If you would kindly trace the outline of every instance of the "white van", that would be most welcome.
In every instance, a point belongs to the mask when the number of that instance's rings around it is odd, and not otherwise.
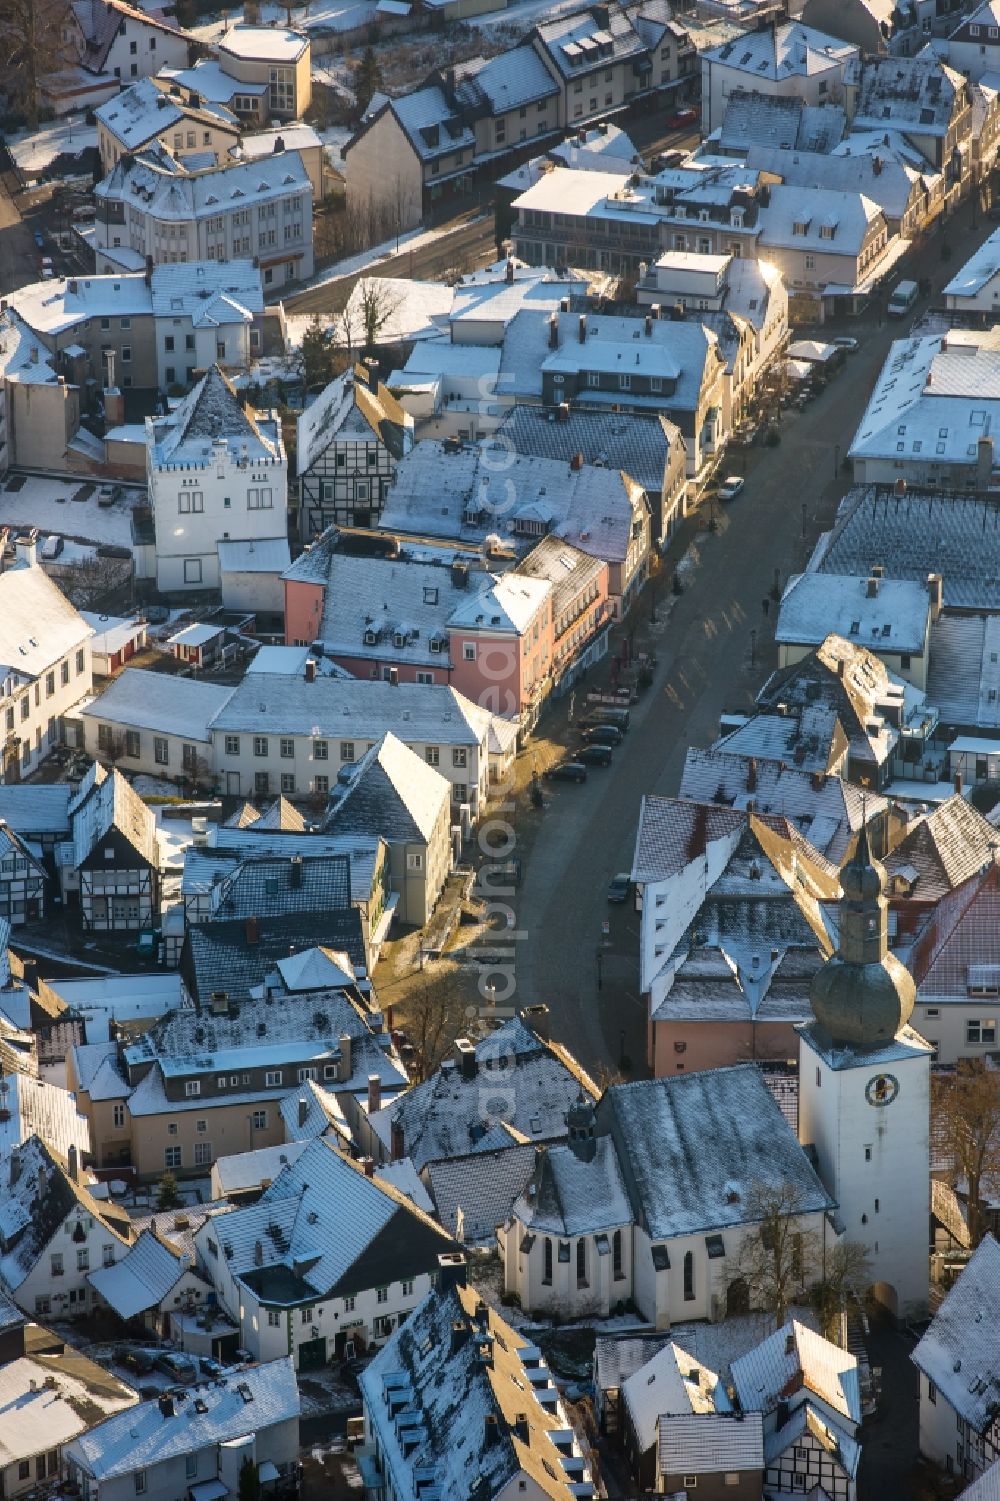
[[[48,560],[53,560],[59,557],[63,550],[64,546],[64,539],[61,535],[53,534],[48,537],[43,544],[41,550],[41,558]]]
[[[917,299],[919,290],[917,282],[910,280],[901,280],[896,285],[891,294],[887,308],[888,315],[894,317],[902,317],[912,308]]]

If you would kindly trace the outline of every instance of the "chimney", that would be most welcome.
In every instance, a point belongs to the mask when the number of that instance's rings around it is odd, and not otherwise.
[[[943,576],[939,573],[929,573],[926,581],[931,603],[931,614],[932,620],[937,620],[943,605]]]
[[[291,889],[300,889],[302,885],[302,859],[301,855],[293,855],[290,861],[289,884]]]
[[[549,322],[549,349],[557,349],[559,345],[559,320],[557,314],[553,313],[550,317]]]
[[[758,781],[758,769],[756,757],[750,757],[748,761],[746,783],[746,788],[748,792],[752,792],[757,789]]]
[[[12,1189],[19,1180],[21,1172],[21,1160],[19,1152],[15,1147],[10,1154],[10,1169],[9,1182]]]
[[[508,285],[513,284],[515,279],[515,268],[512,260],[508,259],[505,270],[505,278]]]
[[[369,1156],[364,1156],[359,1160],[359,1164],[363,1169],[365,1176],[370,1179],[374,1177],[375,1169],[374,1159]]]
[[[521,1012],[521,1018],[540,1040],[548,1042],[550,1036],[550,1019],[548,1006],[544,1003],[536,1003],[523,1008]]]
[[[38,567],[37,549],[38,545],[38,532],[33,528],[26,533],[18,536],[15,540],[15,549],[18,562],[28,567]]]
[[[876,154],[873,158],[872,165],[873,175],[877,176],[881,176],[882,166],[881,158]]]
[[[245,919],[245,942],[248,947],[255,947],[259,941],[259,923],[257,918],[252,916]]]
[[[279,154],[285,152],[285,144],[283,139],[280,135],[276,136],[273,148],[273,154]]]
[[[438,1289],[443,1292],[453,1287],[465,1286],[467,1278],[467,1265],[465,1255],[460,1251],[440,1253],[438,1257]]]
[[[904,477],[900,477],[895,480],[894,492],[897,497],[904,497],[907,491],[907,483]]]
[[[263,1254],[263,1246],[262,1241],[258,1239],[254,1245],[254,1262],[255,1266],[259,1267],[263,1266],[264,1257]]]
[[[211,993],[210,1004],[210,1008],[213,1015],[225,1015],[228,1011],[228,992],[224,990],[216,990]]]
[[[511,1426],[512,1435],[526,1445],[530,1445],[530,1433],[528,1417],[526,1413],[517,1413]]]
[[[840,657],[837,661],[837,675],[839,680],[844,680],[846,676],[846,659]]]
[[[38,965],[36,961],[30,960],[26,960],[22,962],[23,980],[26,987],[30,992],[37,994],[39,989],[39,980]]]
[[[109,386],[103,393],[102,399],[103,403],[106,429],[122,425],[124,421],[124,396],[117,387]]]
[[[647,337],[651,337],[652,333],[653,319],[651,314],[647,314],[644,319],[645,335]]]
[[[144,282],[147,287],[151,286],[153,267],[154,263],[152,255],[147,255],[145,262]],[[166,103],[165,99],[162,102]]]
[[[308,1101],[303,1097],[299,1097],[297,1103],[297,1114],[298,1126],[300,1129],[305,1126],[308,1113]]]
[[[352,1072],[352,1040],[349,1034],[343,1034],[339,1040],[339,1044],[341,1056],[342,1077],[345,1081],[350,1079]]]
[[[873,575],[868,577],[866,584],[866,597],[870,599],[878,597],[880,579]]]
[[[963,778],[961,768],[956,768],[954,776],[954,791],[956,795],[961,796],[963,791]]]
[[[394,1121],[391,1126],[390,1135],[390,1159],[394,1162],[402,1160],[405,1155],[405,1142],[403,1126]]]
[[[158,1402],[160,1412],[164,1419],[168,1419],[174,1415],[174,1404],[171,1396],[164,1394],[159,1397]]]
[[[570,407],[568,402],[560,402],[556,410],[557,420],[561,422],[565,422],[569,420],[570,412]]]
[[[68,1177],[75,1183],[80,1183],[79,1169],[78,1150],[76,1145],[71,1143],[68,1149],[67,1160]]]
[[[314,683],[316,679],[316,660],[310,657],[306,659],[304,673],[304,678],[306,683]]]
[[[381,1078],[376,1072],[368,1075],[367,1086],[367,1100],[369,1117],[381,1110]]]
[[[489,1448],[496,1444],[499,1439],[499,1427],[498,1420],[495,1414],[489,1413],[485,1416],[484,1433],[484,1447]]]
[[[570,462],[570,469],[574,472],[580,471],[584,466],[584,456],[581,452],[573,453]]]
[[[388,679],[390,686],[398,687],[399,683],[399,672],[397,667],[389,667],[389,677]]]
[[[451,1330],[451,1354],[456,1354],[468,1342],[471,1331],[467,1322],[463,1318],[452,1321]],[[493,1418],[494,1424],[497,1419]]]
[[[579,318],[578,331],[578,338],[580,343],[583,344],[586,342],[587,332],[587,318],[585,314],[581,314]]]
[[[454,1047],[455,1060],[464,1080],[473,1080],[477,1074],[477,1061],[475,1047],[471,1040],[463,1037],[455,1040]]]

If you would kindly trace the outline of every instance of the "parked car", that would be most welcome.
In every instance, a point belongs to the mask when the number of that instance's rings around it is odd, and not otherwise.
[[[136,1347],[120,1346],[115,1348],[113,1355],[114,1361],[126,1369],[141,1375],[147,1374],[153,1370],[155,1365],[155,1357],[147,1350]]]
[[[847,353],[855,353],[860,347],[859,342],[856,338],[849,336],[838,336],[830,341],[835,348],[842,350]]]
[[[630,712],[627,707],[614,705],[596,705],[582,722],[583,727],[601,724],[612,724],[616,726],[624,733],[628,731],[630,720]]]
[[[699,122],[699,113],[697,109],[691,107],[687,107],[676,111],[667,118],[667,126],[671,129],[677,129]]]
[[[97,500],[98,506],[102,508],[107,508],[113,505],[115,496],[115,491],[113,486],[105,485],[100,487]]]
[[[40,551],[42,559],[53,560],[59,557],[64,547],[64,538],[60,535],[54,534],[47,537],[42,546]]]
[[[544,774],[547,779],[554,780],[562,780],[578,782],[585,782],[588,774],[586,765],[576,760],[566,760],[548,768]]]
[[[599,724],[584,729],[582,733],[585,740],[592,743],[613,746],[621,744],[624,734],[618,726],[611,724]]]
[[[746,481],[739,475],[730,475],[725,478],[719,488],[718,493],[720,501],[728,501],[736,498],[743,489]]]
[[[198,1379],[197,1367],[190,1358],[176,1352],[166,1351],[158,1354],[155,1360],[155,1367],[171,1378],[173,1382],[186,1386],[194,1385]]]
[[[211,1357],[199,1356],[197,1360],[201,1378],[215,1380],[223,1375],[225,1368],[217,1361]]]
[[[610,744],[590,743],[582,746],[574,752],[575,759],[586,766],[608,767],[612,764],[613,756],[613,749]]]
[[[615,875],[609,885],[607,896],[609,902],[616,903],[625,903],[629,894],[631,882],[629,874],[623,872]]]
[[[33,235],[35,246],[40,250],[44,249],[45,241],[43,234],[39,230],[35,230]]]

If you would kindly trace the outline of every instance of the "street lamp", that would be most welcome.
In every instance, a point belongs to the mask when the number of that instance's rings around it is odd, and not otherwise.
[[[756,632],[756,628],[751,628],[750,633],[750,663],[751,667],[755,666]]]
[[[839,473],[840,453],[840,444],[835,442],[834,449],[834,478],[836,479]]]

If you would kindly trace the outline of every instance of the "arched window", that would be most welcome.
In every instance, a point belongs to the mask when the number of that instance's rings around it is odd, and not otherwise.
[[[577,1266],[577,1281],[578,1287],[587,1287],[587,1246],[586,1239],[581,1237],[577,1242],[576,1262]]]
[[[693,1253],[690,1251],[685,1254],[683,1266],[683,1293],[685,1301],[693,1301],[695,1297],[694,1278],[694,1262]]]
[[[552,1284],[552,1269],[553,1265],[552,1242],[550,1238],[546,1237],[544,1241],[543,1272],[543,1284]]]
[[[613,1280],[623,1280],[624,1276],[623,1261],[623,1242],[622,1231],[619,1229],[614,1231],[612,1243],[613,1259]]]

